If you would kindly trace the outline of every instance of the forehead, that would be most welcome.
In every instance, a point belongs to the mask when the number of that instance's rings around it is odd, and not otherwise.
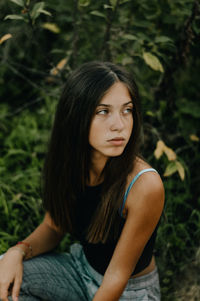
[[[112,105],[117,104],[123,104],[132,101],[129,91],[125,84],[121,82],[117,82],[113,84],[106,93],[101,100],[99,104],[108,104]]]

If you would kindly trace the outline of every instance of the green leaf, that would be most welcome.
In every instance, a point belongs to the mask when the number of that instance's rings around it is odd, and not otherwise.
[[[171,162],[168,164],[164,173],[164,176],[167,177],[173,174],[177,171],[177,166],[175,161],[173,162]]]
[[[200,118],[200,106],[198,100],[194,101],[192,101],[189,99],[183,99],[178,103],[179,111],[179,112],[183,114],[187,114],[193,116],[195,118]]]
[[[41,9],[44,9],[45,5],[45,2],[37,2],[33,7],[32,12],[33,12],[37,11]]]
[[[90,4],[90,0],[79,0],[78,2],[79,6],[86,7]]]
[[[124,57],[122,60],[122,65],[128,65],[133,63],[133,59],[130,57]]]
[[[10,149],[7,153],[5,157],[13,156],[14,155],[25,155],[26,153],[27,152],[21,149]]]
[[[49,11],[45,10],[40,10],[40,13],[42,13],[46,15],[51,16],[51,13]]]
[[[45,3],[43,2],[39,2],[34,5],[32,10],[30,14],[32,19],[35,20],[41,13],[51,16],[51,13],[45,10],[44,9]]]
[[[22,0],[9,0],[12,2],[18,5],[19,6],[24,7],[24,1]]]
[[[156,113],[149,110],[149,111],[146,112],[146,115],[153,117],[157,116],[156,115]]]
[[[129,0],[120,0],[119,3],[119,4],[123,4],[131,1]]]
[[[101,17],[106,18],[105,14],[104,14],[100,12],[95,10],[95,11],[90,12],[90,14]]]
[[[110,5],[104,4],[104,9],[112,9],[112,6]]]
[[[137,40],[138,39],[135,35],[129,34],[124,34],[123,37],[124,39],[131,40]]]
[[[145,60],[146,64],[150,66],[153,70],[162,72],[163,74],[164,70],[163,67],[161,63],[157,57],[149,52],[144,52],[143,55],[143,59]]]
[[[172,39],[166,36],[160,36],[155,38],[155,43],[166,43],[171,42],[169,43],[173,42]]]
[[[8,206],[6,201],[6,197],[3,191],[0,189],[0,196],[1,202],[3,206],[4,210],[4,213],[7,217],[9,213]]]
[[[117,0],[110,0],[110,3],[113,8],[115,8],[117,3]]]
[[[19,15],[13,15],[15,14],[11,15],[7,15],[4,19],[5,20],[9,19],[16,20],[24,20],[24,18],[23,17]]]
[[[172,161],[174,162],[170,162],[167,166],[166,171],[165,169],[164,176],[166,177],[170,176],[176,172],[178,172],[180,177],[182,181],[185,179],[185,171],[183,165],[178,161]]]

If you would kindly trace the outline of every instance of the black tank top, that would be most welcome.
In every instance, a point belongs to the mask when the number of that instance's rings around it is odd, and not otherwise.
[[[111,259],[119,237],[118,238],[114,241],[110,242],[93,244],[88,242],[85,237],[86,232],[89,225],[91,221],[93,215],[100,201],[101,197],[102,184],[96,186],[88,186],[83,194],[79,197],[78,202],[78,208],[76,216],[77,220],[76,224],[77,226],[75,232],[76,239],[78,239],[82,245],[86,257],[91,266],[98,272],[103,275],[107,268]],[[153,252],[156,236],[157,230],[157,226],[152,235],[146,245],[142,253],[132,274],[133,275],[139,273],[149,265],[152,258]],[[120,223],[119,236],[120,236],[123,227],[125,222],[125,219],[119,215]]]

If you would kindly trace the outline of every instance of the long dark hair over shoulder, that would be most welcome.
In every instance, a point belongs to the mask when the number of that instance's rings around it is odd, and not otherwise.
[[[141,125],[141,117],[140,113],[138,91],[132,75],[125,71],[122,67],[109,62],[102,62],[94,61],[82,65],[70,74],[66,82],[62,95],[58,104],[48,150],[44,167],[43,180],[43,201],[44,207],[50,214],[54,222],[63,232],[67,231],[73,234],[75,226],[75,213],[77,206],[77,198],[84,190],[89,177],[91,148],[89,144],[89,134],[91,122],[96,108],[102,98],[113,84],[119,81],[125,84],[129,91],[133,104],[133,130],[130,138],[123,152],[120,156],[109,158],[103,171],[103,189],[101,202],[88,229],[87,238],[89,242],[95,243],[100,242],[105,243],[110,237],[111,227],[117,223],[118,210],[121,205],[128,175],[133,168],[133,163],[138,153],[138,149]]]

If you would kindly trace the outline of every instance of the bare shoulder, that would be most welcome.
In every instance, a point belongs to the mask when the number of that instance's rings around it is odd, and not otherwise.
[[[128,195],[125,206],[125,213],[133,209],[136,210],[137,206],[141,209],[142,205],[146,208],[151,208],[155,207],[160,213],[162,211],[164,204],[164,188],[162,180],[159,174],[153,171],[149,171],[141,174],[133,185]],[[136,162],[135,162],[133,171],[129,176],[127,180],[127,187],[134,177],[140,172],[145,169],[152,168],[148,163],[141,159],[137,158]]]
[[[159,190],[164,190],[162,181],[160,176],[157,172],[153,171],[150,170],[150,171],[143,173],[139,176],[137,180],[134,184],[134,189],[135,191],[136,187],[141,189],[144,188],[143,186],[145,186],[146,190],[145,188],[144,192],[156,191]],[[127,181],[127,188],[129,185],[136,175],[137,175],[142,171],[146,169],[150,169],[154,168],[147,163],[147,162],[140,158],[136,158],[136,160],[134,164],[134,167],[132,171],[129,175]]]
[[[133,169],[129,176],[129,180],[130,179],[132,178],[141,171],[145,169],[152,168],[152,166],[148,164],[145,160],[139,157],[136,157],[135,161],[133,163]]]

